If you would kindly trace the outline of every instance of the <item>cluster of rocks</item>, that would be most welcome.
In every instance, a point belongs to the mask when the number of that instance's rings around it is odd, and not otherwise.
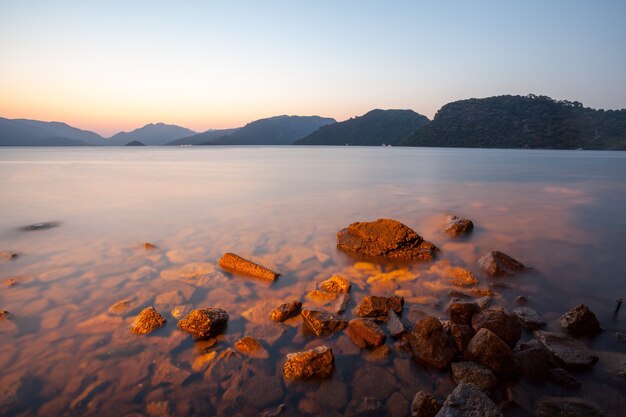
[[[224,310],[217,308],[204,308],[193,310],[176,323],[180,329],[190,334],[197,339],[202,339],[214,337],[223,331],[226,326],[229,316]],[[150,333],[166,324],[167,320],[151,306],[142,310],[134,320],[130,328],[131,332],[136,334],[143,335]],[[115,311],[119,308],[123,308],[119,304],[126,304],[127,299],[117,303],[109,309]]]

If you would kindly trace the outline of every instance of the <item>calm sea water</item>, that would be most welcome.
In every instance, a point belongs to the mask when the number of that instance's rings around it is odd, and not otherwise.
[[[269,309],[295,297],[311,305],[304,295],[333,274],[342,274],[354,282],[351,307],[365,295],[403,295],[407,302],[443,319],[452,286],[442,273],[448,265],[467,267],[480,277],[482,289],[495,282],[480,275],[475,261],[489,250],[500,250],[535,268],[536,272],[507,279],[508,288],[497,287],[493,305],[515,308],[514,298],[524,294],[548,322],[547,329],[559,331],[558,316],[580,302],[591,306],[606,331],[588,343],[602,358],[593,371],[577,375],[584,387],[574,393],[547,383],[540,387],[520,381],[529,409],[545,394],[579,396],[596,401],[615,417],[626,409],[623,377],[615,376],[613,368],[626,360],[626,344],[617,339],[614,332],[626,332],[626,308],[614,316],[615,299],[626,296],[626,152],[373,148],[239,147],[195,147],[191,148],[0,148],[0,250],[19,253],[18,259],[0,262],[0,279],[16,278],[16,286],[0,286],[0,309],[11,312],[11,320],[0,323],[0,404],[0,414],[14,415],[216,415],[256,415],[285,403],[285,415],[344,415],[348,402],[363,396],[379,397],[391,416],[407,415],[411,398],[421,388],[444,398],[455,386],[447,374],[424,369],[393,349],[389,356],[377,361],[357,349],[343,333],[321,340],[302,333],[298,318],[278,326],[266,320]],[[369,270],[335,249],[335,233],[352,222],[381,218],[397,218],[443,250],[437,262],[408,265],[375,265]],[[334,348],[337,370],[330,381],[292,386],[283,384],[281,370],[286,354],[324,343]],[[215,341],[198,343],[176,329],[173,308],[223,307],[231,316],[226,333]],[[221,273],[215,263],[226,250],[248,257],[283,273],[273,285]],[[169,320],[166,327],[148,336],[133,336],[127,329],[136,312],[152,304]],[[258,338],[270,355],[268,360],[223,359],[224,353],[245,334]],[[453,240],[442,233],[448,213],[473,219],[477,227],[469,239]],[[134,310],[122,317],[106,313],[110,305],[123,299],[132,299]],[[19,227],[39,222],[60,222],[55,229],[25,232]],[[378,272],[401,271],[405,279],[370,280]],[[523,415],[524,411],[508,407],[507,415]],[[155,250],[144,250],[144,241],[157,245]]]

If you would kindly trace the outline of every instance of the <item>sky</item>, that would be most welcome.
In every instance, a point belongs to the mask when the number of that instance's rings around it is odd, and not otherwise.
[[[410,108],[431,118],[444,103],[461,99],[507,94],[535,94],[576,101],[593,108],[618,109],[626,107],[626,1],[531,0],[517,1],[293,1],[63,1],[0,0],[0,113],[1,117],[61,121],[108,136],[153,122],[177,124],[197,131],[240,126],[252,120],[281,114],[329,116],[341,121],[376,108]]]

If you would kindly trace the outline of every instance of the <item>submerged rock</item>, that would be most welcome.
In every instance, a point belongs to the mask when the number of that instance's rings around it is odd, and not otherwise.
[[[350,320],[346,331],[354,343],[361,348],[374,348],[383,345],[386,339],[385,333],[373,319],[361,318]]]
[[[512,314],[516,316],[522,326],[529,330],[536,330],[541,327],[545,326],[545,322],[537,312],[533,309],[529,307],[518,307],[513,310]]]
[[[349,293],[342,293],[342,294],[338,296],[337,300],[333,303],[331,307],[335,314],[341,314],[345,312],[348,304],[351,298]]]
[[[520,366],[520,370],[523,375],[533,382],[538,383],[545,381],[548,378],[551,365],[551,354],[538,340],[534,339],[528,342],[520,343],[518,349],[514,352],[514,356]]]
[[[189,333],[196,338],[208,338],[213,337],[223,331],[230,316],[224,310],[217,308],[205,308],[203,309],[197,309],[193,310],[182,319],[177,324],[180,329]]]
[[[276,280],[279,274],[265,267],[243,258],[233,253],[225,253],[218,262],[220,267],[230,272],[249,276],[265,280],[272,281]]]
[[[439,411],[442,407],[442,403],[433,397],[432,394],[422,391],[418,391],[415,395],[412,402],[411,407],[411,412],[412,417],[435,417]]]
[[[585,345],[579,341],[568,336],[558,333],[543,331],[536,331],[535,335],[540,342],[547,348],[563,367],[573,370],[588,369],[594,366],[599,358]]]
[[[473,328],[476,332],[482,328],[489,329],[512,348],[514,347],[521,336],[521,327],[516,316],[509,314],[501,307],[495,307],[486,309],[472,316],[471,323]]]
[[[301,314],[306,324],[318,337],[327,336],[343,329],[348,325],[348,321],[334,314],[326,312],[315,310],[303,309]]]
[[[606,417],[607,415],[595,404],[590,401],[581,398],[565,397],[545,397],[539,401],[536,412],[537,412],[537,417],[553,417],[557,416],[562,417]]]
[[[356,398],[353,398],[348,404],[345,411],[345,417],[376,417],[384,415],[385,411],[382,402],[375,398],[369,397],[360,397]]]
[[[475,385],[470,383],[464,383],[457,386],[452,393],[448,396],[441,409],[436,415],[436,417],[472,417],[476,416],[485,417],[502,417],[502,414],[490,398],[479,388]]]
[[[44,230],[54,228],[59,226],[61,224],[58,222],[42,222],[21,227],[20,229],[23,231],[33,231]]]
[[[428,317],[417,322],[414,329],[410,335],[410,344],[413,355],[416,361],[426,366],[431,366],[440,369],[446,369],[450,364],[455,354],[455,350],[451,340],[445,333],[441,322],[437,319],[433,317]]]
[[[271,311],[270,315],[270,319],[277,322],[282,322],[286,320],[299,314],[302,306],[301,302],[297,300],[293,300],[288,303],[282,304]]]
[[[236,350],[245,355],[254,358],[261,359],[265,359],[269,358],[269,353],[261,345],[257,340],[249,336],[246,336],[236,342],[235,342],[234,346]]]
[[[589,336],[595,335],[601,332],[602,330],[594,313],[585,304],[580,304],[570,310],[560,317],[560,323],[563,330],[574,337]]]
[[[518,365],[509,346],[495,334],[486,328],[481,328],[472,338],[468,344],[465,356],[488,367],[504,378],[512,378],[519,370]]]
[[[0,310],[0,321],[2,321],[8,319],[10,317],[10,313],[8,311],[4,310]]]
[[[150,250],[155,249],[158,247],[149,242],[145,242],[143,245],[146,250]]]
[[[431,260],[439,250],[431,243],[426,241],[414,231],[398,221],[389,219],[380,219],[370,222],[356,222],[337,233],[337,247],[345,251],[375,257],[382,257],[399,260]]]
[[[345,293],[350,292],[351,284],[348,280],[343,277],[339,275],[333,275],[332,277],[320,283],[320,288],[324,291],[331,293]]]
[[[459,325],[453,323],[450,327],[450,334],[454,342],[456,349],[461,353],[465,353],[466,349],[469,342],[474,335],[474,331],[470,325]]]
[[[552,382],[558,385],[568,389],[581,389],[582,385],[580,381],[567,371],[562,368],[551,368],[549,371],[549,376]]]
[[[325,305],[330,303],[337,298],[337,294],[328,292],[321,290],[311,290],[306,296],[306,298],[319,305]]]
[[[162,326],[166,323],[166,319],[161,315],[151,306],[142,310],[136,318],[132,324],[130,329],[133,333],[142,335],[147,334],[153,331]]]
[[[18,255],[19,254],[8,251],[0,251],[0,260],[13,260],[18,258]]]
[[[498,251],[491,251],[479,259],[478,263],[480,267],[487,275],[496,276],[502,276],[513,275],[519,272],[522,272],[528,269],[522,263],[503,253]]]
[[[334,357],[331,348],[325,345],[322,345],[308,351],[292,353],[287,355],[287,360],[284,365],[283,370],[283,375],[286,381],[299,380],[304,380],[314,378],[327,378],[331,376],[334,370]]]
[[[5,280],[4,283],[5,286],[10,288],[13,287],[19,283],[19,281],[15,278],[9,278]]]
[[[108,312],[113,315],[123,315],[129,312],[131,309],[133,305],[133,300],[131,299],[125,299],[115,303],[109,307]]]
[[[484,391],[489,394],[493,393],[498,386],[498,379],[491,369],[483,365],[468,361],[466,362],[462,362],[452,363],[451,367],[452,371],[452,377],[457,384],[468,383],[472,383]]]
[[[468,219],[456,216],[450,216],[447,223],[445,231],[448,235],[455,237],[463,236],[469,234],[473,229],[474,225],[472,221]]]

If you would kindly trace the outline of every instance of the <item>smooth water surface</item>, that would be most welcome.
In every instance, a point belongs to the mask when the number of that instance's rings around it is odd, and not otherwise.
[[[364,295],[402,295],[405,299],[405,319],[412,320],[408,310],[417,307],[442,319],[453,287],[446,272],[451,265],[471,269],[481,281],[478,287],[495,289],[493,304],[515,309],[515,298],[523,294],[548,323],[547,329],[559,331],[558,316],[581,302],[595,311],[605,331],[593,340],[584,340],[602,358],[592,371],[575,375],[584,383],[581,391],[569,391],[549,383],[537,386],[522,380],[519,387],[529,396],[524,405],[504,407],[506,415],[528,415],[542,395],[582,396],[598,403],[615,417],[626,409],[624,377],[615,376],[615,367],[626,360],[626,344],[615,337],[615,332],[626,332],[626,309],[613,316],[617,297],[626,298],[626,152],[614,152],[324,147],[166,147],[160,148],[0,148],[0,250],[20,254],[16,260],[0,260],[0,279],[15,278],[16,286],[0,286],[0,310],[10,311],[11,318],[0,323],[0,415],[142,415],[146,416],[255,415],[285,405],[283,415],[345,415],[348,403],[367,396],[380,399],[390,416],[407,415],[414,392],[427,389],[443,400],[456,386],[449,375],[420,367],[388,337],[391,354],[382,358],[357,348],[343,332],[321,340],[302,331],[299,317],[280,325],[266,319],[274,306],[295,298],[319,309],[305,294],[333,274],[341,274],[353,282],[352,299],[345,317]],[[352,222],[396,218],[442,249],[436,262],[404,265],[361,264],[335,249],[335,233]],[[285,386],[281,371],[286,354],[322,344],[332,346],[337,368],[331,380]],[[215,340],[198,342],[176,328],[175,313],[201,307],[223,307],[231,316],[226,333]],[[228,250],[278,270],[281,276],[273,285],[221,272],[215,262]],[[490,250],[500,250],[535,268],[534,272],[498,281],[481,276],[475,261]],[[167,326],[147,336],[132,335],[127,329],[138,311],[151,304],[168,319]],[[235,341],[245,335],[255,336],[269,353],[269,359],[250,359],[228,353]],[[453,239],[442,233],[449,213],[472,218],[477,227],[469,239]],[[109,306],[122,299],[131,299],[133,309],[122,317],[108,313]],[[20,227],[41,222],[60,222],[58,228],[23,232]],[[157,249],[146,250],[143,242],[152,242]],[[494,397],[503,405],[501,392]]]

